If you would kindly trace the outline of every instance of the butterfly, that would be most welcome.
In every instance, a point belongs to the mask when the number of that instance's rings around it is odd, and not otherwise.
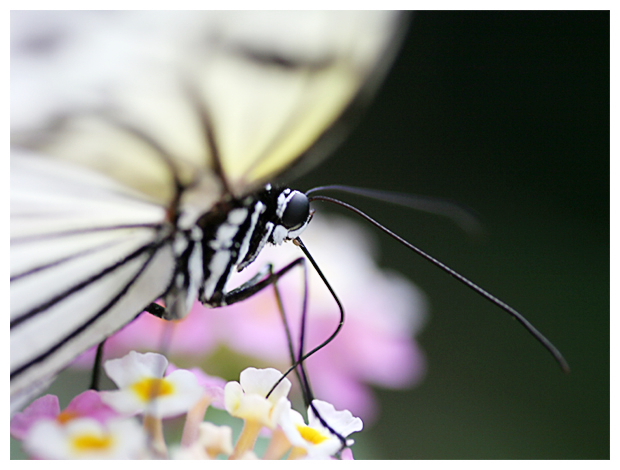
[[[196,300],[215,307],[243,300],[271,281],[262,278],[226,291],[229,274],[250,264],[265,245],[295,239],[311,220],[307,198],[300,192],[270,184],[275,179],[307,168],[328,153],[383,77],[402,34],[403,15],[392,12],[11,12],[11,409],[17,409],[43,389],[80,353],[102,341],[146,309],[165,318],[184,318]],[[165,309],[152,302],[163,298]]]

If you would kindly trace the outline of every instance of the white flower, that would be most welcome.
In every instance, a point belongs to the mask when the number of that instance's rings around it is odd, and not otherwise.
[[[275,426],[273,409],[281,399],[285,401],[291,387],[291,382],[285,378],[276,387],[270,395],[269,393],[273,387],[282,376],[281,372],[273,368],[263,369],[248,368],[240,373],[240,382],[228,382],[225,387],[225,400],[226,410],[233,416],[256,422],[271,428]]]
[[[287,438],[294,448],[291,456],[312,459],[328,459],[339,451],[342,447],[342,442],[338,437],[322,424],[320,420],[315,414],[311,406],[308,410],[309,422],[305,423],[303,417],[296,411],[292,410],[289,403],[280,405],[276,413],[279,423]],[[312,403],[324,421],[336,432],[345,439],[351,433],[362,430],[363,424],[361,419],[353,416],[348,410],[338,411],[329,403],[316,399]],[[347,446],[351,446],[355,442],[351,438],[347,442]]]
[[[198,402],[204,393],[195,376],[189,371],[179,369],[164,377],[168,362],[164,356],[153,353],[141,354],[133,351],[123,358],[107,361],[104,366],[108,375],[118,386],[120,390],[101,392],[103,401],[123,414],[130,414],[142,413],[158,417],[172,417],[186,412]]]
[[[40,459],[129,459],[141,457],[145,451],[146,438],[143,430],[134,419],[116,419],[108,421],[105,425],[92,418],[79,418],[69,421],[64,425],[54,420],[40,421],[34,425],[24,442],[24,448],[30,454]]]

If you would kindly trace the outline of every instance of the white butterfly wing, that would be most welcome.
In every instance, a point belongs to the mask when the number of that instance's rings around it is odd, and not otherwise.
[[[42,378],[49,377],[68,364],[80,352],[101,341],[128,322],[154,299],[162,295],[170,282],[175,264],[170,245],[165,242],[164,208],[141,199],[113,181],[92,172],[23,151],[11,164],[11,394],[17,396]]]
[[[311,150],[352,103],[381,76],[390,57],[400,18],[394,12],[11,12],[11,349],[12,395],[27,396],[81,353],[132,319],[143,308],[166,292],[176,265],[169,236],[174,227],[169,212],[172,208],[181,215],[180,226],[187,229],[227,191],[239,196],[277,175]],[[180,201],[174,200],[180,187],[184,190]]]

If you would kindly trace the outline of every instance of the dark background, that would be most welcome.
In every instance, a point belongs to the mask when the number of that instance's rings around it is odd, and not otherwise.
[[[427,293],[431,305],[430,320],[419,339],[428,359],[428,374],[421,385],[409,391],[379,391],[384,409],[377,426],[357,437],[357,457],[412,459],[609,459],[609,12],[422,12],[415,15],[399,57],[367,115],[338,152],[297,183],[300,189],[326,183],[340,183],[448,198],[475,209],[483,220],[485,236],[472,239],[445,219],[350,196],[345,198],[385,222],[389,227],[515,307],[555,343],[570,363],[573,372],[566,376],[543,349],[511,317],[381,234],[382,264],[405,273]]]

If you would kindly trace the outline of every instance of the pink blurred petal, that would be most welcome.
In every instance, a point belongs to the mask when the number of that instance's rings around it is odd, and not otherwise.
[[[16,413],[11,422],[10,430],[13,437],[22,440],[25,438],[30,428],[38,421],[44,419],[55,419],[60,413],[60,407],[58,397],[53,395],[48,394],[36,400],[20,413]]]
[[[350,447],[348,447],[342,451],[341,456],[341,460],[355,460],[352,450]]]
[[[99,393],[93,390],[87,390],[74,398],[63,412],[73,414],[80,417],[90,417],[104,424],[110,419],[118,416],[117,412],[103,402]]]
[[[338,409],[347,409],[357,416],[363,417],[365,423],[371,423],[375,420],[379,410],[379,405],[374,396],[372,389],[359,380],[353,375],[345,374],[339,367],[331,367],[326,363],[322,362],[308,367],[315,396],[320,399],[328,401]]]

